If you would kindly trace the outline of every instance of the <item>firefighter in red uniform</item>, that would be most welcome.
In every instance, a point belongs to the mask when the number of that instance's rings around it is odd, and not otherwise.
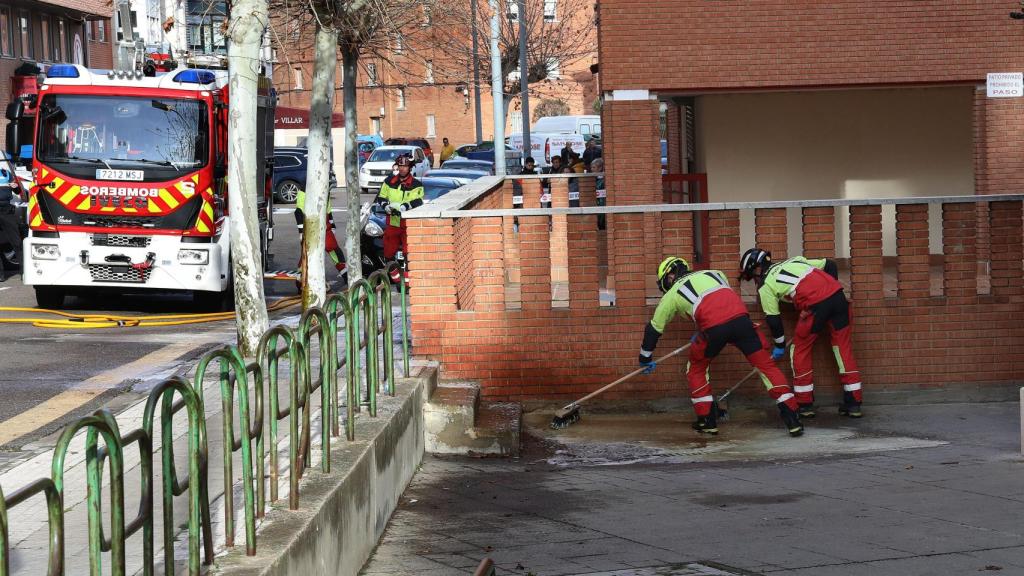
[[[699,330],[691,340],[687,373],[692,401],[698,419],[692,427],[700,433],[717,434],[717,411],[708,378],[710,363],[728,344],[732,344],[742,352],[750,364],[757,369],[767,391],[777,404],[783,421],[790,435],[799,437],[804,431],[797,413],[797,405],[785,376],[771,360],[767,350],[768,342],[752,323],[746,307],[736,292],[732,290],[724,274],[715,270],[690,271],[686,260],[676,257],[669,257],[660,264],[658,272],[658,286],[664,295],[646,328],[638,362],[646,367],[645,374],[654,370],[653,351],[668,323],[677,315],[692,318]]]
[[[421,182],[412,176],[411,171],[413,163],[412,158],[407,155],[402,155],[396,161],[398,173],[387,178],[383,183],[375,203],[384,207],[388,217],[383,239],[383,255],[387,260],[395,259],[405,270],[405,256],[407,252],[406,223],[402,216],[402,212],[418,207],[424,203],[424,190]],[[392,274],[392,281],[397,282],[402,278],[397,271]]]
[[[773,265],[770,252],[755,247],[743,254],[740,264],[742,280],[755,280],[758,290],[759,298],[774,339],[773,359],[780,359],[785,353],[785,335],[779,309],[779,301],[791,302],[799,314],[791,349],[791,359],[794,378],[794,389],[801,417],[814,417],[812,346],[819,335],[827,326],[844,393],[839,413],[854,418],[861,418],[862,384],[852,347],[852,331],[848,302],[837,278],[837,268],[833,261],[826,259],[808,259],[798,256]]]

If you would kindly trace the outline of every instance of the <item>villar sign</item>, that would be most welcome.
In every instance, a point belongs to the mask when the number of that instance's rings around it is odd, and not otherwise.
[[[1024,97],[1024,73],[987,73],[987,96],[991,98],[1015,98]]]

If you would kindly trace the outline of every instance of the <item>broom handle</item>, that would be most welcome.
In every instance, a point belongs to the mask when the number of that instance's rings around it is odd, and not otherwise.
[[[758,373],[758,369],[754,368],[745,376],[739,381],[735,384],[715,401],[720,402],[726,398],[733,392],[741,385],[747,381],[757,373]]]
[[[632,372],[597,390],[573,402],[570,406],[580,404],[633,377],[643,372],[647,367],[640,367]],[[683,352],[691,346],[691,342],[656,360],[655,363],[660,363]]]

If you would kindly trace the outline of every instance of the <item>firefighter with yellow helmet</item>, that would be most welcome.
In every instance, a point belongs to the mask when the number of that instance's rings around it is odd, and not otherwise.
[[[783,421],[790,435],[799,437],[804,431],[797,412],[797,403],[785,376],[773,362],[768,352],[768,340],[756,329],[741,298],[730,286],[726,277],[721,271],[713,270],[691,271],[685,259],[669,256],[660,265],[658,271],[658,285],[663,295],[652,319],[646,327],[639,358],[640,365],[648,367],[645,373],[653,372],[656,365],[653,359],[653,353],[657,343],[670,321],[679,315],[693,319],[698,330],[691,340],[687,376],[691,397],[697,417],[692,427],[700,433],[717,434],[717,411],[708,378],[710,362],[729,344],[737,347],[753,367],[757,369],[768,393],[777,403]]]

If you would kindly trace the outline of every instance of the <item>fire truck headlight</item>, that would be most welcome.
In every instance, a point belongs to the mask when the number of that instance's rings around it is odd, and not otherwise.
[[[209,262],[209,250],[185,249],[180,249],[178,253],[178,263],[186,265],[207,265]]]
[[[42,260],[55,260],[59,258],[60,254],[58,245],[54,244],[32,244],[32,255],[33,259]]]

